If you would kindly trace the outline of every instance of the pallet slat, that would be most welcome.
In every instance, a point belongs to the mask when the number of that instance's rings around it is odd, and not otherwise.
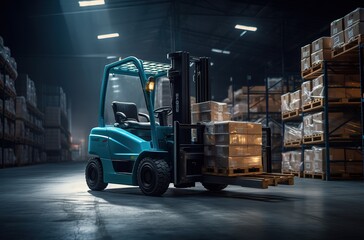
[[[227,168],[207,167],[203,167],[202,172],[205,174],[215,175],[222,176],[237,176],[248,175],[254,173],[261,173],[264,171],[263,170],[262,166],[255,166],[257,167],[243,168]]]

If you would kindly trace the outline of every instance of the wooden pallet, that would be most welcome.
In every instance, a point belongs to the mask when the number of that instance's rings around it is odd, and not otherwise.
[[[353,50],[357,50],[360,44],[363,43],[364,43],[364,36],[363,34],[355,37],[351,42],[347,43],[340,47],[332,50],[331,55],[333,59],[337,58],[336,59],[344,57],[349,57],[352,55],[354,55],[353,57],[355,57],[355,55],[356,54],[352,54],[353,52]],[[353,59],[355,60],[357,59]]]
[[[319,62],[321,63],[317,63],[310,67],[310,68],[303,71],[301,73],[302,78],[307,79],[312,79],[317,77],[321,75],[322,74],[323,66],[323,62]]]
[[[241,176],[245,175],[258,174],[263,173],[263,169],[262,166],[255,166],[257,167],[243,168],[226,168],[208,167],[204,167],[202,168],[202,172],[205,174],[221,176]]]
[[[318,134],[316,134],[308,136],[303,136],[303,144],[315,144],[324,142],[324,134],[322,133]]]
[[[301,114],[301,109],[296,109],[294,110],[282,113],[282,120],[286,120],[294,118],[298,116],[299,116],[300,112]]]
[[[310,102],[303,105],[302,108],[302,112],[307,112],[312,111],[316,109],[322,108],[324,104],[324,100],[322,98],[320,99],[316,99]]]
[[[303,176],[301,171],[283,171],[282,174],[290,174],[296,177],[302,178],[301,177]]]
[[[294,140],[296,141],[292,141],[284,142],[284,147],[300,147],[302,142],[300,141],[302,140]]]
[[[317,173],[306,171],[304,171],[303,176],[305,178],[320,179],[325,180],[325,175],[326,177],[325,173]]]

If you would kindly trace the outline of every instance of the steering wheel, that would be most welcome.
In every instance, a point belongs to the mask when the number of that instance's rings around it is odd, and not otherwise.
[[[154,111],[156,117],[158,117],[159,114],[163,112],[166,112],[167,115],[171,115],[172,113],[172,107],[168,106],[164,106],[162,107],[156,108]]]

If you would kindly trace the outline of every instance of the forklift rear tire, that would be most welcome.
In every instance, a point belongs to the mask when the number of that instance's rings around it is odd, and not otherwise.
[[[88,161],[85,171],[85,174],[86,182],[89,188],[94,191],[100,191],[104,190],[107,186],[108,184],[103,182],[103,170],[102,165],[100,160],[95,158],[93,158]]]
[[[224,189],[229,185],[225,184],[221,184],[207,183],[202,183],[203,186],[208,190],[213,192],[217,192],[222,190]]]
[[[140,189],[145,195],[152,196],[160,196],[164,194],[167,190],[169,186],[170,182],[170,170],[168,165],[166,161],[162,159],[157,160],[149,158],[144,158],[140,163],[138,167],[137,177],[138,183]]]

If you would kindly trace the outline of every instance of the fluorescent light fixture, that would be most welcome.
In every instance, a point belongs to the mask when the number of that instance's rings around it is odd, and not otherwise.
[[[240,34],[240,38],[241,37],[248,32],[246,30],[244,31]]]
[[[92,0],[88,1],[80,1],[78,2],[80,7],[87,7],[91,6],[104,5],[105,3],[105,1],[103,0]]]
[[[118,88],[120,86],[118,85],[113,85],[112,88]]]
[[[117,93],[121,92],[119,91],[121,90],[115,90],[112,92]]]
[[[111,77],[110,80],[113,81],[119,80],[119,78],[117,77]]]
[[[214,48],[210,50],[213,52],[220,53],[222,53],[222,50],[220,49],[216,49]]]
[[[237,29],[248,31],[256,31],[257,29],[257,27],[248,26],[242,25],[237,24],[235,27]]]
[[[99,39],[103,39],[112,38],[119,37],[119,34],[117,33],[111,33],[109,34],[98,35],[97,38]]]
[[[212,52],[226,54],[230,54],[230,51],[226,50],[216,49],[215,48],[211,49]]]
[[[118,57],[116,56],[108,56],[105,58],[110,59],[116,59]]]

